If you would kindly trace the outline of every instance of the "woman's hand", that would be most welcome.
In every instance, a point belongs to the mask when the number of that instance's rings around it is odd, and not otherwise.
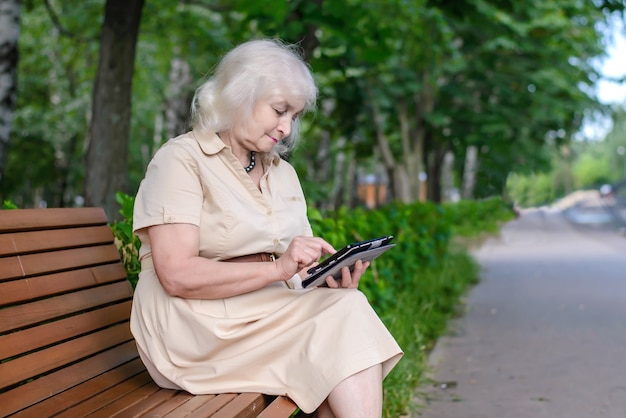
[[[361,260],[357,260],[352,271],[347,266],[342,268],[342,276],[340,280],[336,280],[331,276],[326,277],[326,284],[331,288],[358,288],[359,283],[361,277],[368,267],[369,267],[370,263],[369,261],[363,262]]]
[[[275,262],[280,274],[281,280],[287,280],[297,273],[301,272],[303,269],[307,269],[317,263],[321,256],[325,254],[333,254],[337,251],[330,244],[321,238],[317,237],[297,236],[292,241],[282,256]]]

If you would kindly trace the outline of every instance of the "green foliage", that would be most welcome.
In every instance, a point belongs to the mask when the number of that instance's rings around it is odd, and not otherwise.
[[[359,208],[355,209],[341,208],[331,215],[324,217],[315,209],[310,209],[309,216],[315,235],[323,237],[338,249],[351,242],[374,238],[381,235],[393,235],[396,248],[375,261],[362,279],[360,288],[368,297],[373,306],[379,313],[395,303],[395,292],[405,287],[407,281],[411,281],[415,271],[427,266],[436,265],[446,252],[450,235],[450,226],[441,207],[430,203],[401,204],[396,203],[374,211]]]
[[[548,173],[536,173],[538,174],[522,175],[513,174],[509,177],[507,185],[508,193],[518,206],[523,207],[535,207],[549,204],[554,201],[557,196],[556,194],[552,175]]]
[[[303,131],[307,152],[293,157],[316,207],[355,205],[346,192],[338,198],[329,189],[350,190],[353,177],[335,175],[346,172],[347,161],[354,160],[360,172],[382,162],[375,142],[380,129],[396,162],[391,167],[415,168],[418,138],[427,138],[422,159],[433,179],[439,158],[446,150],[455,153],[455,178],[462,178],[463,158],[468,144],[480,148],[477,196],[501,194],[509,171],[542,171],[548,166],[543,149],[546,135],[554,134],[556,142],[566,142],[582,122],[584,113],[600,106],[584,92],[591,91],[597,76],[588,59],[602,54],[601,29],[613,10],[623,10],[623,2],[531,1],[525,3],[486,1],[371,0],[366,7],[356,0],[279,2],[248,0],[178,2],[154,0],[146,2],[140,29],[133,89],[131,136],[129,151],[128,193],[136,190],[148,161],[160,144],[183,129],[189,102],[195,88],[226,50],[239,42],[256,37],[279,37],[302,46],[320,85],[320,110]],[[72,0],[48,1],[52,15],[44,2],[25,2],[22,14],[17,104],[7,165],[0,195],[24,206],[36,206],[41,198],[51,206],[79,205],[84,174],[83,159],[88,139],[93,81],[98,61],[99,33],[103,19],[104,0],[85,0],[78,8]],[[398,124],[398,114],[408,115],[408,141],[403,141]],[[181,62],[188,72],[171,71]],[[374,105],[380,110],[380,118],[371,117]],[[161,36],[163,27],[168,27],[168,36]],[[173,101],[183,102],[174,109]]]
[[[478,280],[478,265],[465,252],[451,251],[450,241],[453,236],[472,236],[487,232],[495,232],[500,224],[513,218],[514,213],[510,205],[500,198],[491,198],[479,201],[462,201],[457,204],[435,205],[431,203],[395,204],[376,210],[353,209],[342,208],[331,214],[324,215],[318,210],[310,208],[309,216],[315,235],[323,237],[337,248],[356,240],[362,240],[386,234],[394,234],[397,246],[374,261],[361,280],[360,287],[403,348],[405,356],[384,383],[385,397],[385,417],[395,417],[404,415],[408,412],[415,387],[423,381],[428,353],[440,335],[445,331],[449,319],[457,313],[461,298],[468,288]]]
[[[507,193],[519,206],[526,207],[549,204],[577,189],[599,188],[603,183],[615,183],[626,177],[626,112],[623,107],[616,107],[612,112],[613,126],[610,132],[601,140],[579,140],[552,153],[552,169],[537,173],[522,171],[511,174],[507,180]]]
[[[104,8],[104,0],[85,0],[79,7],[66,1],[51,2],[55,15],[59,20],[59,27],[54,24],[43,2],[26,2],[23,9],[19,42],[20,55],[19,60],[17,102],[5,175],[0,190],[1,198],[10,198],[23,207],[37,207],[43,199],[49,207],[72,206],[76,197],[81,195],[83,174],[82,158],[86,145],[93,79],[97,62],[99,26]]]
[[[4,200],[2,209],[18,209],[18,206],[9,200]]]
[[[139,252],[141,244],[140,240],[133,232],[133,217],[134,197],[118,192],[116,195],[116,200],[121,206],[120,213],[123,218],[119,221],[115,221],[111,226],[115,238],[115,242],[127,272],[127,276],[133,288],[136,286],[141,266],[139,259]]]
[[[462,200],[457,203],[448,203],[444,204],[445,211],[452,226],[453,236],[471,237],[479,235],[486,232],[493,233],[497,231],[503,221],[508,221],[515,218],[515,213],[511,205],[500,197],[490,197],[490,198],[479,200]]]
[[[415,407],[412,403],[415,396],[415,388],[425,383],[427,371],[428,356],[438,338],[446,332],[449,320],[460,313],[462,297],[473,284],[477,283],[479,270],[477,263],[468,255],[462,252],[451,252],[445,256],[437,266],[424,268],[413,274],[405,290],[397,292],[395,303],[381,317],[405,353],[403,358],[384,382],[384,416],[390,418],[402,416],[412,416],[407,411]]]
[[[610,182],[611,173],[608,164],[606,163],[606,159],[600,158],[591,151],[580,156],[573,167],[573,172],[577,182],[577,186],[583,188]]]

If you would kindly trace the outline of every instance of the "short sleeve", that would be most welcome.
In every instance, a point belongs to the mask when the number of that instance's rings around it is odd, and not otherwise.
[[[170,223],[186,223],[199,226],[202,208],[203,197],[201,181],[198,172],[197,154],[190,146],[180,142],[172,140],[157,152],[148,166],[145,177],[141,182],[135,201],[133,223],[135,232],[148,226]]]

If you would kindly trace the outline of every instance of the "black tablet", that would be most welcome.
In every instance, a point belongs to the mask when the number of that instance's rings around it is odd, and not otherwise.
[[[332,276],[339,281],[341,278],[341,269],[348,265],[352,271],[355,262],[358,260],[367,261],[371,261],[395,245],[390,243],[394,236],[384,236],[364,241],[353,243],[346,246],[307,271],[309,275],[302,280],[302,285],[304,288],[325,285],[325,277]]]

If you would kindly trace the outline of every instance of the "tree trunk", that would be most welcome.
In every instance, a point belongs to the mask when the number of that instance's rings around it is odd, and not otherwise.
[[[345,137],[340,137],[337,141],[338,151],[335,156],[335,163],[333,181],[333,188],[331,192],[331,199],[329,206],[325,209],[334,210],[341,206],[343,202],[343,195],[345,190],[346,178],[345,180],[346,166],[345,168],[346,160],[346,156],[345,151],[343,151],[346,141]]]
[[[472,199],[474,192],[475,182],[478,165],[477,157],[478,153],[478,150],[476,146],[468,146],[466,150],[466,155],[464,167],[463,182],[462,193],[461,195],[463,199]]]
[[[427,136],[426,115],[433,112],[435,104],[435,88],[433,83],[430,79],[428,70],[424,69],[422,75],[422,88],[414,94],[415,112],[415,127],[413,151],[414,157],[412,164],[415,165],[417,173],[418,194],[415,199],[424,200],[431,195],[435,187],[439,187],[439,183],[432,178],[429,167],[425,160],[427,155],[426,148]]]
[[[441,186],[443,199],[442,200],[446,202],[453,201],[454,199],[454,195],[453,191],[455,186],[454,181],[454,154],[450,151],[446,152],[444,157],[443,162],[441,177]]]
[[[376,137],[376,143],[381,157],[381,161],[389,174],[391,198],[399,200],[404,203],[408,203],[412,201],[410,186],[410,180],[405,166],[397,163],[394,157],[387,137],[384,131],[383,124],[383,118],[377,105],[373,94],[368,90],[368,99],[370,103],[369,107],[372,114],[372,121],[374,125]]]
[[[184,132],[187,128],[189,116],[190,105],[193,95],[193,90],[191,87],[194,81],[191,75],[191,71],[189,63],[179,57],[175,57],[170,61],[169,81],[167,97],[165,104],[165,132],[166,136],[165,140],[175,137]]]
[[[98,69],[93,93],[92,120],[90,131],[90,139],[87,151],[85,173],[85,200],[87,206],[102,206],[110,221],[119,217],[115,194],[125,190],[127,174],[128,149],[131,114],[131,97],[136,45],[144,0],[107,0],[105,7],[105,16],[102,29]]]
[[[20,28],[20,19],[21,13],[20,0],[0,0],[0,184],[4,176],[13,117],[16,103],[17,87],[18,43]]]
[[[445,146],[441,144],[435,144],[429,157],[428,172],[428,188],[427,195],[429,200],[436,203],[441,203],[442,199],[441,188],[442,190],[441,181],[444,159],[446,151]]]
[[[407,183],[404,187],[407,197],[405,202],[410,202],[418,200],[421,186],[419,176],[421,171],[423,171],[423,132],[418,129],[412,131],[410,125],[410,120],[406,102],[403,98],[398,101],[398,113],[402,147],[402,162]]]

